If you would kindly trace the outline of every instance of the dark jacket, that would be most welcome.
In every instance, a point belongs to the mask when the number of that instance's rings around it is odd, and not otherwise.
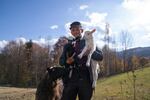
[[[68,75],[69,77],[69,71],[68,73],[66,77],[67,77],[66,80],[67,81],[75,81],[81,78],[86,79],[90,78],[91,82],[92,81],[91,72],[92,72],[90,67],[90,70],[89,67],[86,67],[87,56],[84,56],[80,59],[76,56],[81,53],[85,45],[85,40],[83,39],[80,40],[75,42],[79,42],[77,43],[78,45],[77,47],[77,44],[75,48],[72,43],[74,42],[72,41],[71,41],[67,44],[64,46],[63,52],[60,58],[59,63],[62,66],[66,66],[64,67],[71,70],[73,69],[72,75],[69,79]],[[94,53],[92,55],[92,59],[97,60],[95,61],[100,61],[104,58],[103,57],[102,53],[97,47],[95,52],[94,50]],[[74,51],[77,54],[74,56],[74,60],[75,60],[73,64],[69,65],[66,63],[67,57],[68,55],[69,57],[73,55]]]

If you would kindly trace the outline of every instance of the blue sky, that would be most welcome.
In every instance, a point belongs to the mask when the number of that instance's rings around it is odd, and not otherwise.
[[[45,39],[50,38],[55,41],[61,36],[67,36],[69,32],[68,27],[70,22],[78,20],[82,22],[85,29],[90,29],[95,28],[98,30],[95,34],[95,40],[98,45],[102,45],[105,44],[101,40],[104,35],[104,30],[105,24],[107,21],[110,25],[110,29],[111,31],[110,36],[118,39],[121,30],[127,30],[134,36],[133,47],[150,46],[150,14],[148,14],[148,11],[150,4],[149,0],[0,0],[0,46],[3,47],[8,41],[12,40],[21,39],[25,41],[31,39],[40,42],[45,43]],[[140,38],[141,41],[139,41],[139,36]]]

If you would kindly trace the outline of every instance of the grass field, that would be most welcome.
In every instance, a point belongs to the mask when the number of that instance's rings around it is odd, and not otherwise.
[[[34,100],[35,90],[37,89],[33,89],[29,88],[30,89],[21,88],[7,87],[0,87],[0,100]]]
[[[142,69],[140,69],[135,71],[136,80],[135,81],[135,85],[134,86],[133,84],[133,79],[132,72],[120,74],[121,75],[110,76],[112,77],[105,78],[98,80],[98,82],[95,93],[93,97],[93,100],[134,100],[134,96],[133,94],[135,93],[135,100],[150,100],[150,67]],[[37,89],[31,89],[7,87],[0,87],[0,100],[34,100],[35,90]],[[133,91],[135,89],[135,91],[134,93]]]
[[[134,86],[133,83],[133,74],[132,72],[120,74],[121,75],[111,76],[111,77],[99,80],[97,86],[95,95],[93,96],[93,100],[134,100],[134,96],[133,94],[135,93],[135,100],[150,100],[150,67],[142,69],[140,69],[135,71],[136,81],[135,79],[135,84]],[[135,89],[135,92],[132,91]],[[134,87],[135,85],[135,88]]]

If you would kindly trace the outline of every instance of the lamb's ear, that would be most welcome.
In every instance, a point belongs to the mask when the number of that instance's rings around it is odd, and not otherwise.
[[[96,30],[97,29],[94,29],[91,31],[90,32],[92,35]]]

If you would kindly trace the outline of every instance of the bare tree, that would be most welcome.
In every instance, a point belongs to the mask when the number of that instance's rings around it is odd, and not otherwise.
[[[110,64],[109,51],[109,41],[110,43],[109,36],[109,31],[110,33],[109,27],[110,29],[109,23],[106,23],[105,30],[105,34],[104,41],[105,39],[106,50],[107,52],[105,54],[105,59],[106,57],[105,63],[106,61],[105,65],[106,63],[106,75],[109,76],[110,74]]]
[[[68,43],[68,39],[65,37],[60,37],[56,43],[54,45],[54,49],[51,53],[51,54],[53,57],[53,66],[55,66],[59,65],[59,59],[63,51],[63,48],[66,43]]]
[[[124,30],[122,32],[121,30],[120,39],[121,44],[123,51],[123,56],[122,54],[123,58],[123,62],[124,68],[123,66],[123,71],[127,71],[126,66],[127,68],[127,49],[132,45],[133,39],[132,35],[128,32],[129,31]]]

